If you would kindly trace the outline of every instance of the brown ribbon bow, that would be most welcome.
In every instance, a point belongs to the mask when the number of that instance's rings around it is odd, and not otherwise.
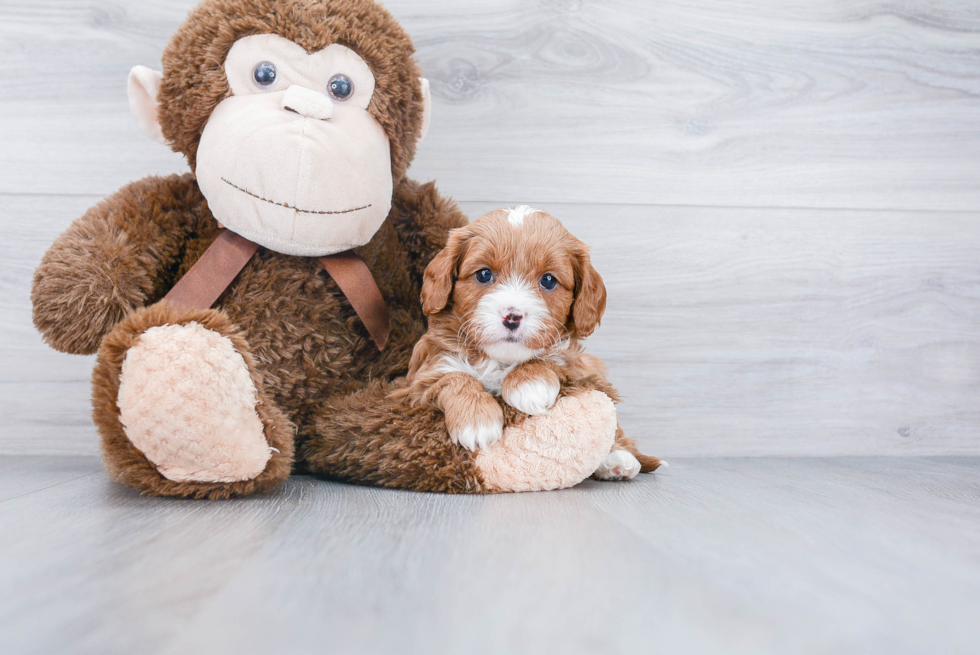
[[[197,309],[210,308],[226,289],[258,250],[259,245],[226,229],[222,229],[219,235],[198,260],[167,294],[165,299],[178,306]],[[337,284],[367,329],[372,339],[380,350],[384,349],[390,333],[390,318],[387,306],[369,269],[361,257],[353,249],[319,258],[320,263]]]

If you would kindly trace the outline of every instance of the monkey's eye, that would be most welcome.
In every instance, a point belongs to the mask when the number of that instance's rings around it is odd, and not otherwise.
[[[354,89],[353,83],[348,76],[341,74],[336,74],[328,81],[328,92],[333,98],[339,101],[344,101],[350,98]]]
[[[475,275],[475,278],[479,284],[485,284],[490,283],[493,279],[493,274],[490,268],[484,268],[477,271]]]
[[[546,290],[554,290],[558,284],[558,280],[551,274],[547,272],[540,280],[540,286]]]
[[[277,70],[275,65],[267,61],[263,61],[256,65],[253,71],[253,80],[260,88],[269,88],[274,85],[277,79]]]

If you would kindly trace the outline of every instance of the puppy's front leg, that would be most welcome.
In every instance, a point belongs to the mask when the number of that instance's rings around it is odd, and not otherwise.
[[[437,405],[444,413],[448,431],[453,441],[470,450],[486,447],[498,441],[502,436],[504,420],[502,409],[496,400],[486,391],[481,383],[474,378],[464,373],[455,372],[445,375],[438,383]]]
[[[561,381],[557,368],[554,364],[538,360],[521,363],[507,375],[503,382],[502,397],[509,405],[520,411],[530,415],[545,414],[556,402],[560,389]]]

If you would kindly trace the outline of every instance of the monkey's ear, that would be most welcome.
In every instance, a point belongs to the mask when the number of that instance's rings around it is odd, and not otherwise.
[[[431,120],[431,94],[429,81],[425,78],[419,78],[421,83],[423,99],[423,117],[419,140],[420,141],[425,138],[428,131]]]
[[[157,96],[162,78],[162,73],[143,66],[135,66],[130,72],[127,86],[130,109],[138,124],[149,137],[167,146],[167,141],[162,132],[158,116],[158,107]]]

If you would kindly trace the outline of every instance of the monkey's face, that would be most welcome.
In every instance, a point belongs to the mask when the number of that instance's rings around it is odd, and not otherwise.
[[[277,252],[303,256],[321,256],[363,245],[371,239],[390,211],[393,186],[389,141],[383,129],[368,110],[376,82],[368,65],[353,51],[337,43],[310,55],[300,46],[280,36],[265,34],[245,37],[234,43],[223,65],[233,95],[221,101],[211,115],[202,134],[197,155],[196,178],[214,216],[233,231]]]

